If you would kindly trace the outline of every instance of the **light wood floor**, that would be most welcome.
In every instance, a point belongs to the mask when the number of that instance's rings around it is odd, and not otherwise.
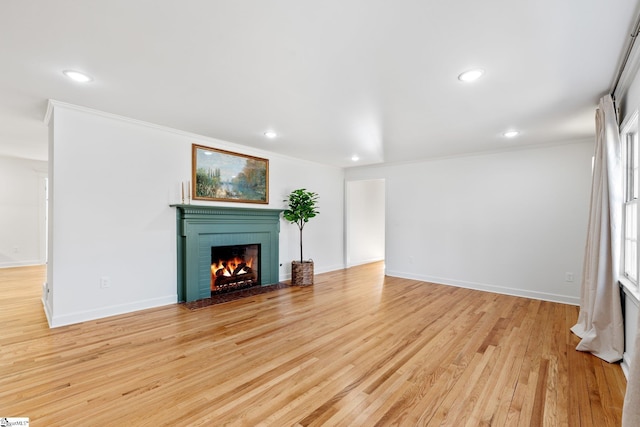
[[[619,426],[625,383],[620,367],[574,350],[578,339],[568,331],[578,317],[576,307],[383,276],[381,262],[317,276],[314,287],[285,289],[238,301],[191,311],[175,305],[49,330],[39,297],[44,275],[44,267],[0,269],[0,417],[30,417],[32,426],[160,426],[164,425],[331,426],[421,425],[472,426]]]

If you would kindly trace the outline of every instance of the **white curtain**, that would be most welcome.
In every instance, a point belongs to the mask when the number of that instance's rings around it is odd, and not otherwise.
[[[579,321],[570,329],[582,339],[576,349],[582,351],[587,351],[610,363],[618,361],[622,358],[624,347],[624,332],[618,279],[620,243],[622,179],[620,164],[620,149],[619,132],[614,104],[611,95],[601,98],[596,114],[596,143],[588,227],[583,269]]]

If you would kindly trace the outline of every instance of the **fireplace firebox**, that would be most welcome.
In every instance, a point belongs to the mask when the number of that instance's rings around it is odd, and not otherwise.
[[[260,284],[260,244],[248,244],[243,245],[215,246],[211,247],[211,295],[252,287]]]

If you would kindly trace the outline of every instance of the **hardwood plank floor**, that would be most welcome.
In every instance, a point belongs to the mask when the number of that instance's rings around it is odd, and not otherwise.
[[[578,339],[568,331],[577,318],[577,307],[383,276],[382,262],[316,276],[314,287],[290,288],[193,311],[178,304],[49,330],[40,299],[45,267],[0,268],[0,417],[29,417],[33,426],[160,426],[164,425],[329,426],[522,426],[619,426],[626,381],[619,366],[575,350]]]

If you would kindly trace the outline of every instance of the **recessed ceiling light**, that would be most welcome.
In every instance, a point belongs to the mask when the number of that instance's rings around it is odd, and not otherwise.
[[[351,158],[352,161],[357,162],[359,159],[360,158],[356,155],[353,155]]]
[[[64,69],[63,74],[69,78],[77,82],[84,83],[85,83],[89,82],[93,80],[90,76],[81,72],[72,70],[65,70]]]
[[[507,131],[503,133],[503,136],[507,138],[513,138],[519,135],[519,131],[513,130],[509,131]]]
[[[458,77],[459,80],[465,82],[470,82],[474,81],[478,79],[484,74],[484,70],[482,69],[471,69],[460,74]]]
[[[263,133],[267,138],[272,139],[276,137],[277,135],[277,133],[273,131],[267,131]]]

